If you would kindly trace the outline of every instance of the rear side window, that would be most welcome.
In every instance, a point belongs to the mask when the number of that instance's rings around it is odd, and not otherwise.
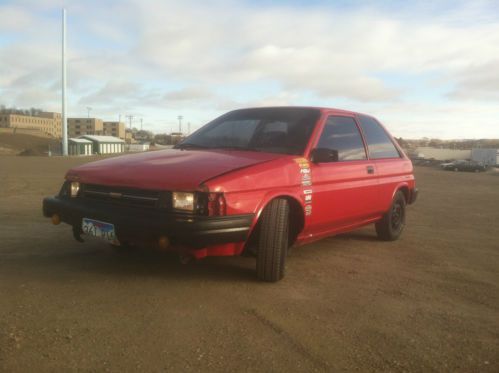
[[[330,116],[325,125],[317,146],[319,148],[325,148],[339,152],[338,153],[338,161],[361,160],[367,159],[366,154],[361,135],[354,119],[350,117],[334,116]]]
[[[367,116],[359,115],[358,117],[368,146],[370,158],[372,159],[393,158],[398,158],[401,156],[386,132],[375,119]]]

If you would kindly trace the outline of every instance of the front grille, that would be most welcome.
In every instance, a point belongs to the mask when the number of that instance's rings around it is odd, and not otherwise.
[[[169,192],[139,189],[108,186],[98,185],[86,184],[82,186],[81,194],[83,198],[108,202],[117,204],[155,208],[167,208],[171,207],[171,193]]]

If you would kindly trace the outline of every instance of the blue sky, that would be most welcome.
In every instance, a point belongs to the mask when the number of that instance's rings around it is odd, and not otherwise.
[[[336,107],[374,114],[397,136],[408,137],[474,138],[499,137],[499,2],[495,1],[257,1],[103,1],[19,0],[0,2],[0,104],[60,111],[60,11],[64,4],[68,13],[68,62],[69,116],[83,116],[91,106],[91,115],[110,120],[131,114],[144,121],[144,127],[155,132],[167,132],[177,128],[177,116],[182,114],[193,130],[225,111],[240,107],[274,105],[307,105]]]

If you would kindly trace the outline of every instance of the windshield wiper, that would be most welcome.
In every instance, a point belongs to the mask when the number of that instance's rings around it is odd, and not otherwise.
[[[261,150],[259,150],[255,148],[238,146],[221,145],[209,146],[192,143],[181,143],[174,146],[174,149],[219,149],[230,150],[251,151],[255,151],[257,152]]]
[[[256,148],[249,147],[233,146],[213,146],[212,149],[217,149],[232,150],[251,151],[257,151],[255,152],[261,151]]]
[[[197,149],[195,148],[201,149],[205,149],[210,147],[202,145],[201,145],[193,143],[181,143],[174,146],[174,149]]]

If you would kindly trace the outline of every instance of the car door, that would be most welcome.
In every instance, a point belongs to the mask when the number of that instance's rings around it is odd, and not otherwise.
[[[366,148],[359,128],[353,116],[345,115],[329,115],[326,120],[321,134],[314,149],[328,149],[337,155],[337,159],[326,162],[310,162],[310,169],[313,185],[303,193],[310,195],[309,200],[311,207],[307,226],[314,235],[338,230],[364,221],[374,215],[376,210],[375,206],[377,195],[377,177],[375,164],[367,158]]]
[[[395,145],[393,140],[377,120],[372,117],[364,115],[358,115],[357,118],[365,140],[368,149],[369,157],[377,169],[379,186],[378,190],[377,207],[382,214],[388,210],[397,186],[413,179],[412,169],[412,165],[409,159],[405,158]]]

